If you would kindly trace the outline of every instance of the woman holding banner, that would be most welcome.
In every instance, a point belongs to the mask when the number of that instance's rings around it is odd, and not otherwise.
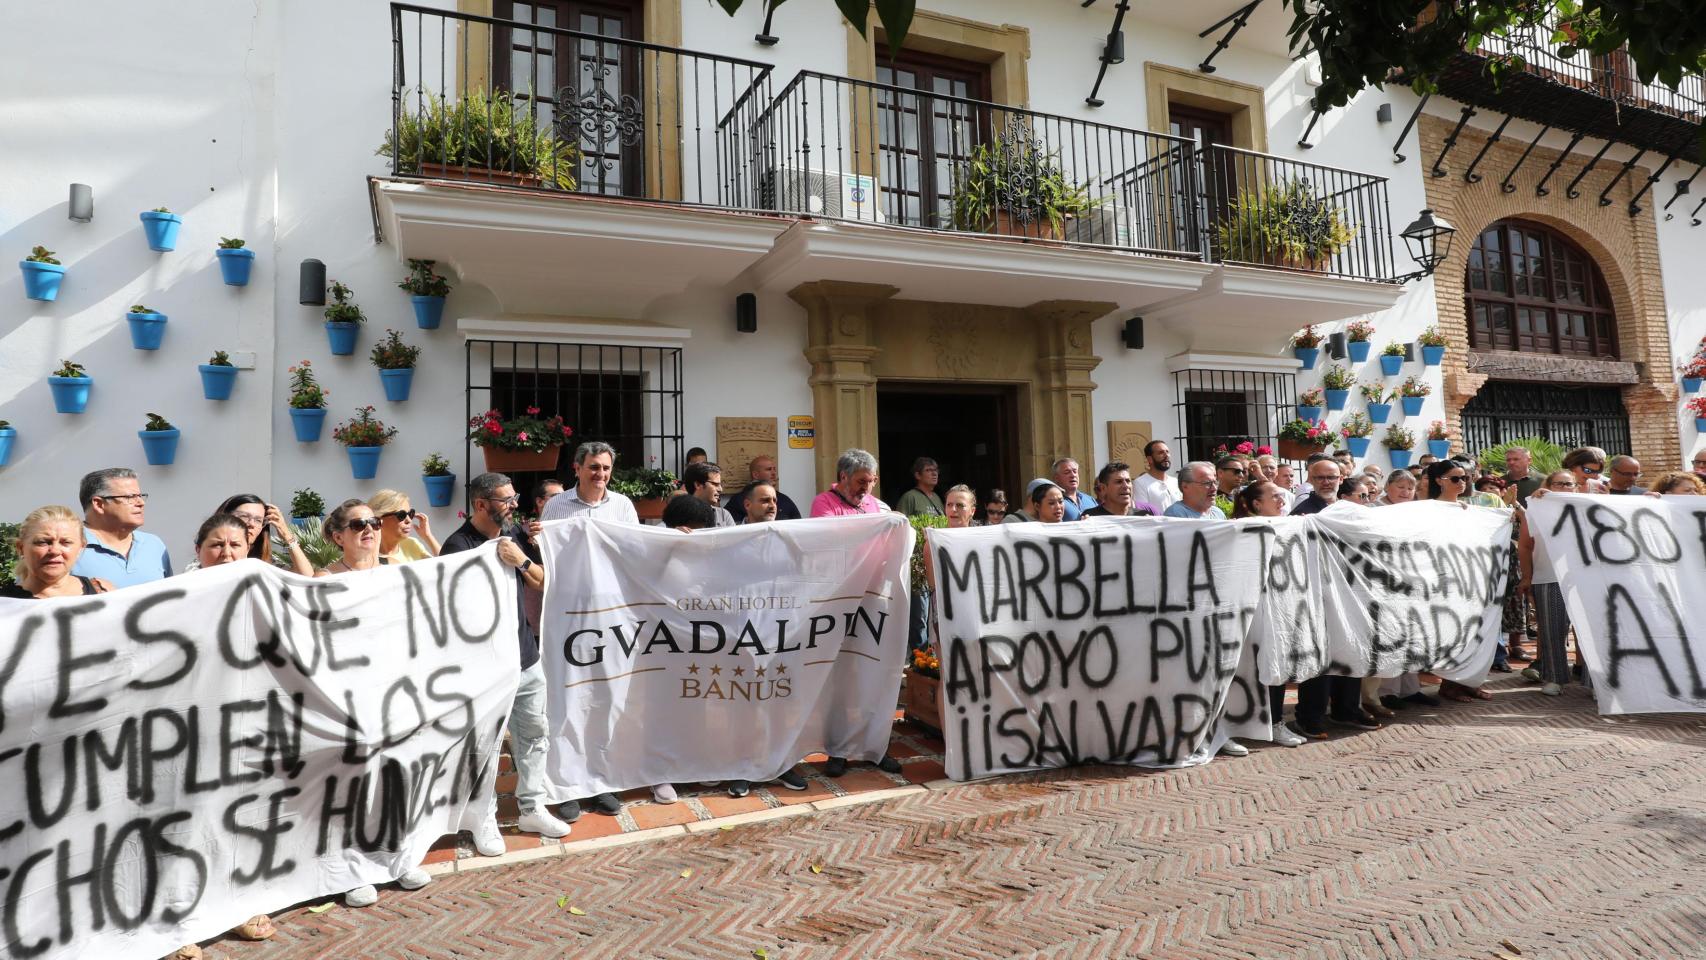
[[[1038,522],[1047,523],[1061,523],[1065,517],[1065,496],[1062,488],[1051,481],[1039,479],[1033,480],[1028,490],[1028,496],[1031,516]]]
[[[1381,497],[1376,501],[1376,505],[1390,505],[1411,502],[1415,499],[1417,486],[1416,478],[1406,469],[1394,469],[1386,476],[1383,485],[1384,491]]]
[[[1529,594],[1533,601],[1538,629],[1539,677],[1543,684],[1542,693],[1549,696],[1560,696],[1562,686],[1571,676],[1566,645],[1570,622],[1557,576],[1542,542],[1532,536],[1524,512],[1518,511],[1521,580],[1518,589]],[[1533,496],[1543,496],[1545,492],[1576,493],[1579,489],[1575,471],[1562,469],[1548,476],[1541,490]]]
[[[272,540],[275,535],[286,547],[290,563],[278,565],[304,576],[313,576],[313,565],[303,551],[293,528],[284,518],[276,506],[266,503],[260,496],[252,494],[238,494],[227,498],[214,512],[214,516],[227,515],[235,516],[243,522],[247,541],[246,556],[268,563],[276,563],[272,553]],[[185,571],[198,568],[201,564],[192,560]]]
[[[1256,518],[1277,518],[1285,515],[1287,499],[1279,485],[1260,479],[1241,488],[1235,493],[1233,519]],[[1282,746],[1294,748],[1308,742],[1306,738],[1291,730],[1283,721],[1286,684],[1269,686],[1270,709],[1273,742]]]
[[[93,595],[113,591],[113,585],[106,580],[75,575],[71,572],[86,545],[83,522],[69,507],[51,505],[38,508],[24,518],[13,546],[16,555],[15,582],[0,588],[0,598],[39,599],[63,596]]]
[[[1562,469],[1570,471],[1574,477],[1576,485],[1576,492],[1592,494],[1608,493],[1609,486],[1603,475],[1607,457],[1605,451],[1596,447],[1581,447],[1569,451],[1564,457],[1561,464]]]
[[[1445,459],[1430,464],[1424,472],[1422,494],[1424,498],[1458,505],[1467,510],[1469,505],[1464,499],[1469,483],[1468,471],[1457,460]],[[1470,702],[1476,699],[1491,700],[1492,696],[1489,692],[1478,687],[1474,688],[1449,680],[1441,682],[1440,697],[1458,702]]]
[[[382,522],[364,500],[352,498],[341,503],[324,522],[322,529],[326,537],[342,549],[342,557],[314,573],[316,577],[373,569],[389,561],[380,552]]]

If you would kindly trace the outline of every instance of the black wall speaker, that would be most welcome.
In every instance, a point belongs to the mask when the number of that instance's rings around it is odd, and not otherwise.
[[[757,329],[757,305],[755,293],[745,293],[738,296],[735,301],[736,313],[736,326],[737,332],[746,333],[755,333]]]
[[[303,305],[324,305],[326,301],[326,269],[324,264],[317,259],[310,258],[301,261],[299,277],[299,303]]]
[[[1134,315],[1125,322],[1122,333],[1122,340],[1127,349],[1142,349],[1144,344],[1143,317]]]

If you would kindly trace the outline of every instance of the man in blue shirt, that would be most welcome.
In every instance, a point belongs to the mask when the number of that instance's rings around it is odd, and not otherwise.
[[[1164,511],[1163,516],[1175,518],[1224,520],[1226,516],[1214,502],[1214,496],[1217,486],[1215,465],[1204,461],[1189,462],[1180,472],[1178,482],[1181,499],[1171,505]]]
[[[1084,512],[1098,506],[1097,501],[1087,492],[1080,489],[1080,467],[1076,460],[1069,458],[1060,458],[1053,465],[1053,482],[1061,488],[1064,498],[1064,521],[1074,521],[1080,519]]]
[[[79,489],[79,500],[85,513],[85,547],[73,569],[75,575],[105,579],[120,588],[156,581],[171,576],[172,568],[166,546],[160,539],[139,529],[143,524],[147,494],[142,492],[135,471],[116,467],[94,471],[82,477]]]

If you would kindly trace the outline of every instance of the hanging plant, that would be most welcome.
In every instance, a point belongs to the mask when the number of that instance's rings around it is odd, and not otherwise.
[[[223,282],[228,285],[239,286],[246,286],[249,282],[255,255],[254,251],[245,248],[245,240],[238,238],[221,238],[216,249],[216,255],[221,271]]]
[[[143,446],[146,462],[151,465],[171,465],[174,461],[180,435],[180,431],[162,416],[154,413],[147,413],[145,427],[138,434]]]
[[[407,401],[411,392],[412,381],[421,348],[406,344],[397,330],[387,330],[387,337],[372,348],[370,359],[374,366],[378,368],[387,400],[395,402]]]
[[[57,297],[66,269],[51,251],[37,244],[20,264],[27,298],[45,302],[54,301]]]
[[[321,387],[314,375],[310,361],[304,360],[288,369],[290,376],[290,395],[288,404],[296,439],[300,442],[316,442],[320,439],[327,414],[326,408],[328,392]]]
[[[541,124],[507,91],[469,91],[454,103],[427,91],[418,110],[401,112],[376,153],[381,156],[394,157],[400,174],[507,182],[523,186],[545,186],[568,191],[576,190],[575,172],[581,156],[575,143],[557,135],[557,124]]]
[[[1000,133],[990,141],[976,145],[957,170],[958,179],[951,200],[954,226],[957,230],[1008,235],[1045,235],[1058,240],[1063,234],[1065,220],[1083,214],[1096,206],[1085,187],[1069,179],[1061,168],[1058,154],[1047,152],[1022,120],[1014,116]],[[1041,225],[1047,223],[1046,235]]]
[[[411,298],[419,329],[437,329],[441,324],[445,300],[450,290],[450,285],[447,279],[434,272],[435,260],[409,259],[410,275],[397,285],[411,294]]]
[[[328,289],[332,302],[324,309],[325,323],[331,354],[344,356],[353,354],[357,335],[360,326],[366,319],[360,307],[352,300],[353,290],[343,283],[333,280]]]
[[[206,364],[197,365],[206,400],[229,400],[236,379],[237,369],[231,361],[227,352],[221,350],[216,352]]]

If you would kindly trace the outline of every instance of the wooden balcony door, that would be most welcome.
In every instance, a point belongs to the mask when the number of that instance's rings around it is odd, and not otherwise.
[[[881,211],[892,222],[943,229],[953,228],[952,195],[958,178],[974,147],[987,135],[991,120],[975,106],[942,97],[987,100],[989,81],[988,65],[903,50],[896,59],[879,58],[876,74],[878,83],[901,89],[879,88],[876,93]]]

